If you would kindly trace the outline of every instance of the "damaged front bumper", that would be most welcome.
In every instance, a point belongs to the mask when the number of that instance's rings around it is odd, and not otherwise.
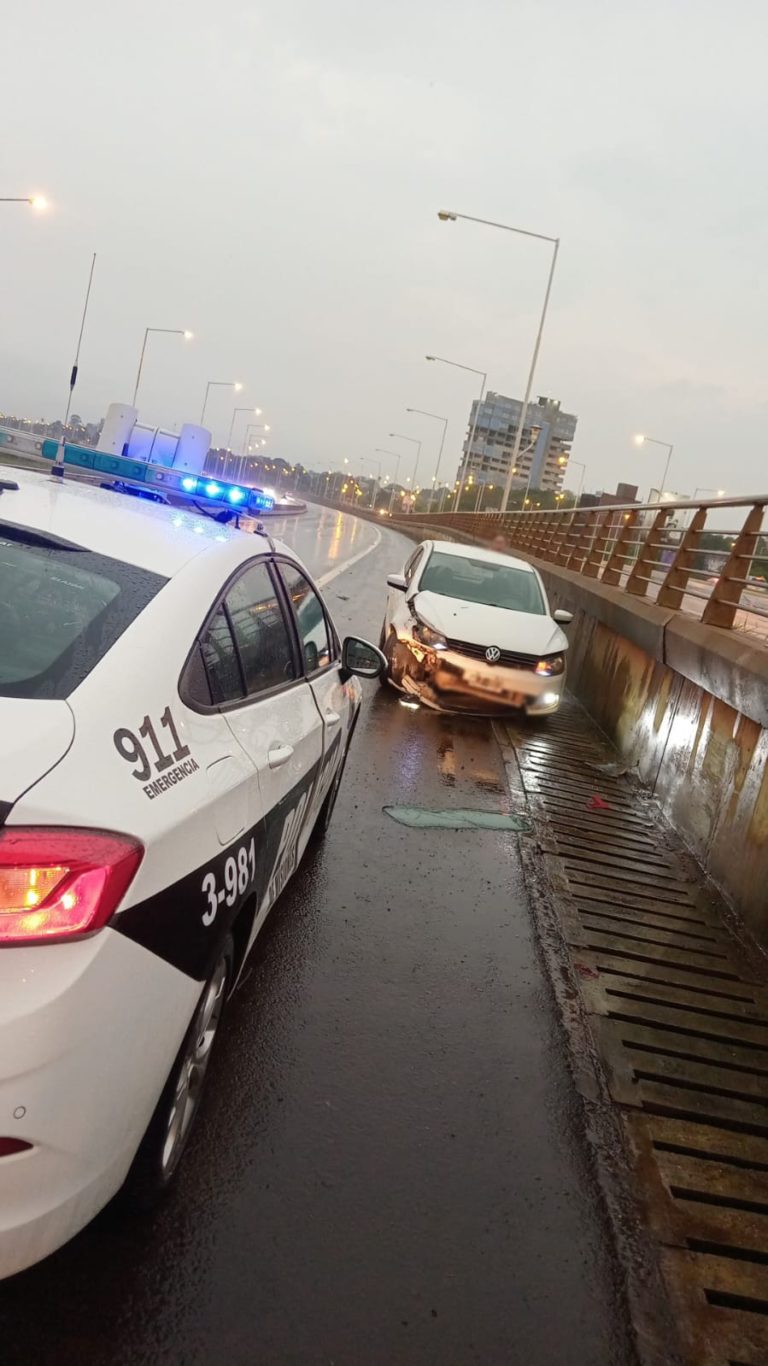
[[[482,715],[494,715],[522,711],[531,716],[542,716],[556,712],[560,704],[564,686],[565,672],[553,676],[539,675],[531,669],[511,667],[502,663],[492,664],[449,648],[436,650],[410,637],[398,639],[391,662],[390,677],[396,687],[436,710]]]

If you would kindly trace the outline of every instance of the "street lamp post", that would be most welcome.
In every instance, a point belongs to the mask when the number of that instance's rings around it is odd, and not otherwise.
[[[228,387],[234,389],[235,392],[240,392],[243,387],[242,383],[233,381],[208,381],[206,387],[204,402],[202,408],[200,422],[201,427],[203,425],[211,387]]]
[[[236,419],[239,414],[244,412],[248,412],[258,416],[262,416],[262,411],[259,407],[254,408],[250,406],[234,407],[227,440],[227,451],[231,453],[232,440]]]
[[[637,434],[634,439],[636,444],[640,446],[647,443],[660,445],[667,450],[667,458],[661,484],[659,491],[660,500],[662,500],[670,466],[674,447],[673,444],[653,438],[644,434]]]
[[[395,494],[395,486],[399,478],[399,468],[401,453],[390,450],[386,448],[375,448],[376,453],[389,455],[395,459],[396,463],[392,490],[390,495],[389,512],[391,515]]]
[[[43,212],[49,207],[47,199],[42,195],[37,194],[30,196],[15,196],[11,197],[5,196],[0,197],[0,202],[9,203],[24,203],[29,205],[39,212]]]
[[[571,465],[577,465],[581,470],[581,474],[578,489],[576,495],[575,506],[578,506],[579,500],[583,491],[586,472],[586,467],[585,463],[575,460],[570,456],[566,458],[560,457],[558,462],[570,468]]]
[[[552,257],[540,320],[528,376],[527,384],[508,473],[501,502],[501,512],[506,511],[512,484],[512,470],[518,463],[523,432],[525,426],[535,371],[560,243],[560,239],[488,220],[449,211],[438,211],[438,218],[444,221],[455,221],[460,219],[500,229],[551,243],[553,247]]]
[[[132,403],[135,408],[139,387],[148,337],[150,333],[162,333],[167,334],[180,335],[186,340],[192,340],[194,335],[189,329],[175,329],[151,327],[145,329],[144,337],[141,349]]]
[[[461,494],[463,490],[466,473],[476,429],[479,406],[483,400],[487,383],[487,373],[442,357],[428,355],[424,358],[428,361],[442,363],[481,376],[482,380],[478,404],[476,405],[468,441],[467,451],[462,460],[458,488],[458,492],[455,503],[455,507],[459,506]]]
[[[435,474],[432,479],[433,490],[437,481],[441,464],[448,423],[448,418],[423,410],[412,408],[406,408],[407,413],[423,415],[442,423],[443,427],[440,442],[436,467]],[[430,499],[430,509],[431,507],[431,497]]]
[[[415,504],[415,500],[417,495],[417,485],[416,481],[421,452],[422,441],[403,434],[393,433],[389,433],[390,438],[398,439],[402,439],[417,445],[417,451],[412,480],[412,484],[413,502],[411,510]]]
[[[341,496],[337,489],[336,480],[339,479],[338,489],[340,489],[345,479],[349,476],[342,470],[333,476],[334,478],[332,484],[332,497],[338,497],[341,502]],[[349,464],[349,457],[345,457],[343,462],[345,466]]]
[[[375,509],[376,496],[381,483],[381,461],[377,461],[372,457],[361,457],[361,463],[369,463],[377,466],[377,483],[374,482],[371,500],[371,509]]]
[[[487,485],[484,483],[480,483],[478,489],[478,494],[474,510],[476,514],[482,510],[482,500],[486,490],[493,491],[495,485],[491,484]]]
[[[242,480],[244,476],[244,470],[250,450],[250,443],[251,433],[257,431],[269,432],[271,428],[269,424],[248,423],[246,428],[242,452],[238,464],[238,470],[237,479]],[[261,446],[266,444],[265,439],[261,438]]]

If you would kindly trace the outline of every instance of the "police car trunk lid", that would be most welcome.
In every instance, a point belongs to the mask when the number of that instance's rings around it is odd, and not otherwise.
[[[66,701],[0,697],[0,825],[9,807],[60,762],[72,744],[75,732],[73,713]]]

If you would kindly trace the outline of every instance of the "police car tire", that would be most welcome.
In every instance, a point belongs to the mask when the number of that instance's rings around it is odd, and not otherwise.
[[[314,845],[322,842],[326,835],[331,822],[342,780],[350,747],[348,743],[337,772],[316,819],[310,839]]]
[[[172,1185],[185,1152],[191,1131],[198,1116],[210,1069],[210,1059],[215,1051],[227,997],[232,981],[234,958],[234,946],[231,936],[226,937],[210,975],[204,985],[190,1025],[172,1067],[160,1098],[117,1201],[120,1208],[131,1213],[147,1213],[165,1196]],[[196,1039],[203,1023],[206,1003],[220,976],[217,995],[219,1007],[213,1035],[208,1045],[205,1065],[200,1079],[194,1107],[171,1169],[165,1169],[163,1158],[183,1070],[189,1066],[190,1055],[196,1051]]]

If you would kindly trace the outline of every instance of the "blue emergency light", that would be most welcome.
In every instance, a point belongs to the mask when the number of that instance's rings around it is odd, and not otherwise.
[[[144,489],[187,498],[194,502],[232,508],[244,514],[273,511],[275,500],[261,490],[228,483],[210,476],[191,474],[165,466],[155,465],[129,457],[112,455],[93,449],[65,443],[63,453],[63,465],[90,471],[95,474],[111,476],[122,484]],[[42,455],[52,461],[56,459],[59,449],[59,442],[48,438],[42,445]]]

